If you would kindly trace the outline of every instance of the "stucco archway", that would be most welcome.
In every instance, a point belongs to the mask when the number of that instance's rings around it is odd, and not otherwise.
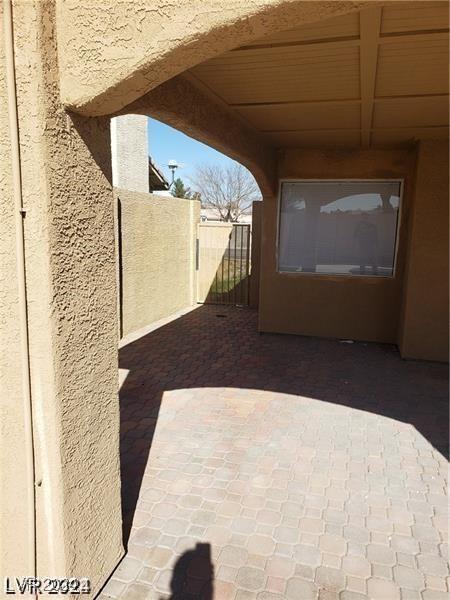
[[[276,162],[275,151],[258,133],[244,122],[237,119],[226,106],[209,97],[183,76],[178,76],[149,92],[116,114],[141,114],[153,117],[212,147],[247,167],[254,176],[264,196],[275,193],[277,183],[276,176]]]
[[[134,1],[116,3],[112,12],[107,0],[94,4],[71,1],[57,5],[57,31],[61,94],[63,105],[87,116],[107,115],[118,111],[155,87],[199,63],[245,43],[269,34],[288,29],[295,25],[306,24],[358,10],[364,5],[364,1],[306,2],[299,0],[254,0],[244,3],[238,0],[223,3],[216,0],[195,0],[190,3]],[[372,6],[383,3],[374,0]]]

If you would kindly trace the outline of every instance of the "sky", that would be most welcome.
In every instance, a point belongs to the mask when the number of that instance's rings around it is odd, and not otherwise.
[[[203,164],[212,164],[225,166],[234,162],[229,158],[206,145],[193,139],[174,129],[154,119],[148,118],[148,125],[149,154],[156,165],[160,167],[169,182],[171,181],[171,173],[167,166],[169,160],[175,160],[183,166],[176,171],[175,177],[180,177],[188,187],[190,184],[189,177],[194,175],[196,165]]]

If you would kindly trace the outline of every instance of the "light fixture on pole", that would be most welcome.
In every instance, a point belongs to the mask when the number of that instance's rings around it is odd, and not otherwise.
[[[180,165],[178,164],[176,160],[171,159],[170,161],[169,159],[168,165],[167,165],[170,170],[172,174],[172,180],[170,185],[169,188],[174,184],[175,177],[175,173],[177,169],[178,169]]]

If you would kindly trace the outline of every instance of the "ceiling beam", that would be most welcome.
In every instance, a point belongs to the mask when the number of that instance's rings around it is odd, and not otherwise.
[[[360,77],[361,99],[361,145],[364,147],[369,147],[370,143],[373,113],[378,56],[378,48],[381,23],[381,8],[372,8],[360,11]]]
[[[225,54],[229,57],[242,53],[246,54],[252,51],[256,51],[287,48],[292,47],[314,47],[318,45],[321,47],[342,47],[359,46],[361,41],[359,36],[342,36],[342,37],[299,40],[295,40],[287,42],[282,42],[264,43],[238,47]],[[423,30],[415,30],[395,32],[380,33],[378,42],[382,44],[394,41],[402,42],[415,41],[427,41],[448,38],[449,28],[439,28],[441,29]],[[380,9],[370,9],[376,11],[380,11]],[[212,62],[218,59],[211,59]]]
[[[273,134],[296,133],[327,132],[352,132],[352,133],[360,131],[358,128],[351,127],[347,128],[343,127],[341,128],[319,128],[305,129],[265,130],[261,130],[261,134]],[[436,125],[429,125],[425,126],[421,125],[410,125],[386,127],[371,127],[370,132],[398,131],[407,130],[425,130],[448,129],[450,125],[446,124],[440,124]]]
[[[279,101],[257,102],[246,102],[229,104],[230,108],[248,108],[271,107],[282,106],[297,105],[301,105],[334,104],[358,104],[361,102],[360,98],[345,98],[343,99],[326,99],[290,101]]]
[[[437,98],[448,99],[449,95],[450,94],[440,93],[435,94],[435,93],[428,94],[424,93],[425,94],[418,94],[386,96],[375,96],[374,103],[385,102],[403,100],[409,101],[407,100],[426,99],[432,99]]]
[[[231,108],[237,109],[242,108],[259,108],[295,105],[310,106],[328,104],[361,104],[361,98],[345,98],[343,99],[318,99],[312,100],[272,101],[252,102],[232,103],[228,105]],[[413,95],[383,96],[374,96],[374,102],[377,103],[404,100],[404,101],[419,99],[448,98],[449,94],[417,94]]]
[[[381,33],[379,41],[380,44],[386,43],[394,41],[401,43],[401,42],[416,41],[428,41],[440,39],[444,40],[448,39],[449,29],[437,29],[435,30],[412,30],[399,32],[385,33]]]
[[[359,44],[359,36],[355,35],[356,36],[345,36],[333,38],[332,37],[328,38],[297,40],[286,42],[277,42],[256,44],[252,45],[239,47],[230,51],[230,54],[234,54],[242,52],[280,48],[294,47],[299,46],[312,46],[321,45],[330,46],[339,45],[350,46]]]

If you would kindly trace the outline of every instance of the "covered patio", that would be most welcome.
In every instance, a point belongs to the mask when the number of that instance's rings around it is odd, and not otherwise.
[[[444,447],[447,443],[448,272],[448,2],[388,1],[218,0],[29,1],[5,0],[0,9],[4,33],[0,47],[0,178],[5,192],[1,242],[5,293],[0,308],[3,345],[0,380],[3,404],[1,567],[4,574],[88,579],[91,597],[151,598],[210,599],[435,600],[445,597],[444,530]],[[123,115],[148,115],[221,152],[249,169],[261,190],[260,251],[251,276],[259,311],[202,307],[120,347],[123,382],[118,399],[117,354],[121,310],[119,220],[112,174],[111,119]],[[179,251],[166,237],[158,249],[160,274],[148,275],[153,259],[138,262],[138,278],[165,282],[174,291],[184,290],[165,265],[183,265]],[[313,181],[315,190],[352,184],[347,198],[359,197],[328,212],[308,187]],[[183,307],[195,303],[196,240],[192,234],[184,252],[190,295]],[[165,295],[150,287],[138,302],[173,312]],[[151,219],[158,236],[175,220]],[[186,211],[178,230],[195,225],[194,211]],[[363,193],[366,185],[376,185],[376,194]],[[387,201],[385,185],[394,186]]]
[[[138,600],[158,598],[234,600],[318,599],[441,600],[447,597],[445,457],[448,440],[447,371],[445,364],[403,361],[394,346],[274,334],[258,334],[255,310],[203,305],[123,345],[120,351],[121,387],[121,457],[124,534],[128,552],[99,597]]]

